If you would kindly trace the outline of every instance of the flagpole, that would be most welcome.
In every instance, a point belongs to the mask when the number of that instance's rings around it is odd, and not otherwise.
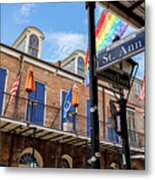
[[[98,97],[97,78],[95,72],[96,71],[95,67],[96,55],[95,34],[95,18],[94,16],[95,2],[86,2],[86,8],[88,11],[88,41],[89,63],[89,67],[90,71],[89,75],[90,83],[90,109],[91,127],[91,137],[92,151],[92,155],[91,159],[92,163],[92,168],[96,169],[100,169],[100,157],[99,138],[99,128],[98,109]]]
[[[60,108],[55,117],[51,125],[51,129],[52,127],[53,126],[58,114],[60,113],[58,112],[61,112],[65,101],[66,99],[67,93],[64,99],[61,104]]]
[[[55,117],[54,118],[53,122],[51,124],[51,128],[52,128],[58,115],[60,111],[62,111],[63,106],[66,99],[66,97],[65,97],[61,104],[60,108],[57,113]]]
[[[9,96],[4,112],[3,115],[5,115],[9,106],[12,95],[10,93]],[[20,69],[17,75],[18,78],[19,72],[21,76],[21,71],[23,67],[22,65],[23,63],[23,55],[21,55],[20,59],[21,57]],[[20,87],[21,77],[20,75],[20,77],[19,84],[17,92],[17,94],[18,96],[19,91],[18,93]],[[17,98],[17,97],[16,95],[16,100]],[[15,104],[16,106],[16,103]],[[14,109],[15,109],[15,108],[14,107]]]
[[[23,67],[24,58],[23,53],[20,58],[21,62],[20,63],[20,69],[19,70],[20,76],[18,89],[16,95],[14,109],[14,116],[18,117],[17,116],[18,112],[18,102],[20,90],[21,79]]]
[[[9,96],[5,109],[4,110],[3,116],[4,114],[4,117],[8,108],[11,97],[10,93]]]

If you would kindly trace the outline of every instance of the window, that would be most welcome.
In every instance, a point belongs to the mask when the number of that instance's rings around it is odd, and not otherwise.
[[[109,117],[108,120],[108,139],[110,142],[114,142],[118,144],[119,142],[119,136],[118,135],[112,127],[112,121]]]
[[[59,163],[58,167],[61,168],[70,168],[68,161],[66,159],[62,158]]]
[[[67,97],[67,93],[69,92],[63,91],[61,93],[61,130],[69,131],[71,131],[75,132],[76,130],[76,116],[73,115],[75,111],[75,107],[72,106],[72,104],[69,111],[73,112],[69,115],[71,116],[64,117],[64,112],[65,114],[64,109],[65,101]],[[70,104],[69,103],[65,104],[68,105],[69,108]],[[73,127],[69,127],[69,123],[70,125]],[[66,124],[67,126],[65,126]],[[67,124],[68,122],[68,125]],[[68,130],[67,129],[68,127]]]
[[[67,63],[63,66],[63,68],[71,72],[75,73],[75,57],[72,59]]]
[[[32,92],[28,93],[28,99],[30,99],[30,102],[28,103],[27,110],[27,118],[26,116],[27,121],[28,121],[35,124],[42,125],[43,125],[44,115],[45,105],[44,107],[45,99],[45,85],[39,82],[35,82],[36,90]]]
[[[38,57],[38,52],[39,44],[39,40],[37,36],[33,34],[30,36],[29,45],[29,54],[35,57]]]
[[[19,161],[19,167],[43,167],[43,160],[41,155],[35,148],[34,151],[34,156],[33,153],[33,149],[31,147],[27,147],[29,148],[24,149],[20,156]]]
[[[38,163],[35,157],[30,153],[25,153],[27,154],[23,154],[21,157],[19,162],[20,166],[23,165],[25,165],[25,167],[38,167]]]
[[[135,118],[135,114],[134,110],[131,109],[130,111],[128,108],[127,112],[127,116],[128,126],[129,133],[130,143],[136,143],[137,142],[136,133]]]
[[[138,83],[134,83],[134,90],[136,94],[136,95],[140,95],[141,87],[142,86]]]
[[[26,37],[26,35],[20,42],[17,47],[17,49],[24,52],[25,51]]]
[[[58,168],[72,168],[73,164],[73,160],[72,157],[66,154],[62,156],[58,164]]]
[[[4,95],[5,87],[6,77],[7,73],[6,69],[0,68],[0,116],[2,114],[3,104]]]
[[[84,75],[84,59],[81,57],[79,57],[78,60],[78,74],[82,76]]]

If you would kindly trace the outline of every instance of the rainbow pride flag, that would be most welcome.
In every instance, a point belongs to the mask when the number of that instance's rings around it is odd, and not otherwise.
[[[102,49],[111,44],[113,40],[116,36],[117,35],[121,38],[126,30],[128,26],[129,25],[124,22],[118,17],[111,13],[107,11],[103,11],[103,12],[98,22],[97,27],[95,31],[96,41],[96,47],[97,53]],[[84,67],[85,85],[88,86],[89,86],[89,63],[88,48],[86,51],[85,63]]]

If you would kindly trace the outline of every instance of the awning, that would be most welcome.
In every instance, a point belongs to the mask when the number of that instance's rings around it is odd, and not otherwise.
[[[76,134],[59,130],[49,128],[42,126],[37,125],[15,120],[13,120],[5,118],[1,118],[0,121],[0,131],[2,132],[9,133],[13,134],[15,131],[16,135],[19,135],[29,137],[33,137],[35,132],[35,138],[38,139],[54,142],[56,142],[62,144],[70,144],[78,147],[79,146],[84,148],[87,146],[88,148],[91,147],[91,139],[88,137],[83,136]],[[110,151],[119,150],[121,151],[122,147],[120,144],[115,144],[111,142],[104,141],[100,141],[100,147],[101,151],[105,151],[106,150]],[[144,149],[135,148],[131,147],[130,149],[133,154],[135,154],[134,152],[144,153]]]

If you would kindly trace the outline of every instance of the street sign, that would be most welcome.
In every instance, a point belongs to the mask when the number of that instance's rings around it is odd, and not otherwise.
[[[97,74],[98,77],[103,80],[112,84],[113,84],[114,87],[117,88],[130,89],[130,78],[128,74],[126,73],[121,73],[115,70],[109,68],[105,70],[100,72],[101,73]]]
[[[122,60],[130,58],[130,57],[135,55],[143,51],[144,51],[145,45],[145,32],[144,27],[136,32],[128,36],[123,39],[119,40],[115,42],[111,45],[104,49],[99,52],[98,56],[97,71],[105,70],[108,67],[114,64],[122,61]]]

